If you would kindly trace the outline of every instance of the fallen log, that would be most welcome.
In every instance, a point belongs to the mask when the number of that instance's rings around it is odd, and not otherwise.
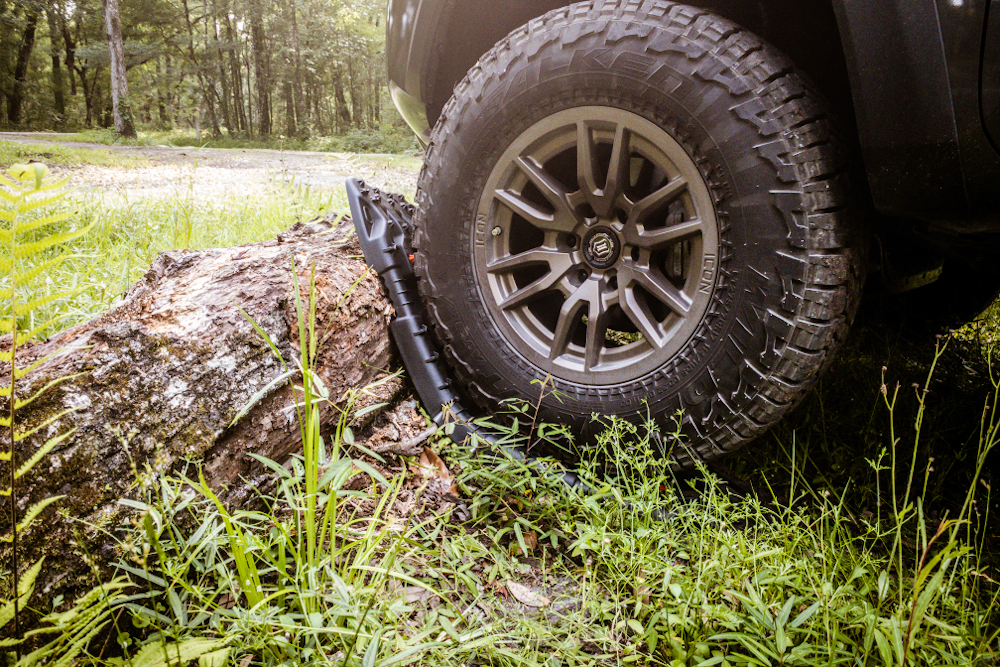
[[[36,599],[84,590],[94,584],[93,564],[104,570],[118,557],[112,533],[129,517],[119,498],[136,498],[152,475],[175,472],[188,461],[200,461],[208,484],[222,491],[232,506],[239,508],[266,474],[251,452],[281,462],[300,449],[293,383],[281,382],[267,389],[285,371],[280,360],[247,319],[252,318],[268,335],[290,368],[298,361],[298,330],[292,274],[293,258],[303,300],[307,300],[311,272],[316,277],[316,326],[322,340],[314,368],[334,398],[374,382],[399,365],[386,326],[392,313],[375,275],[366,268],[348,219],[335,228],[327,220],[298,225],[270,241],[231,248],[161,253],[147,273],[111,311],[18,352],[19,367],[52,356],[19,382],[18,396],[27,397],[56,378],[67,378],[18,413],[16,424],[24,433],[68,409],[72,411],[18,446],[17,461],[26,461],[44,438],[73,429],[73,436],[46,457],[18,484],[18,516],[43,498],[63,494],[57,510],[47,509],[20,538],[21,563],[31,563],[45,555],[46,565],[36,587]],[[367,427],[379,439],[372,447],[384,450],[413,439],[424,427],[398,378],[393,378],[364,400],[389,404],[379,423]],[[11,519],[6,503],[0,511],[0,535],[10,533]],[[0,569],[10,572],[10,545],[0,555]],[[325,422],[337,420],[339,413],[330,406],[323,413]],[[256,402],[244,415],[238,416],[253,398]]]

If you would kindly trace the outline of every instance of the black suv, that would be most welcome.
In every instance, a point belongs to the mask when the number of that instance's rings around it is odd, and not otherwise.
[[[910,304],[932,314],[961,306],[967,314],[990,303],[1000,283],[995,261],[1000,228],[1000,0],[708,0],[685,5],[659,0],[564,2],[548,0],[390,0],[388,30],[389,72],[394,103],[428,147],[418,189],[413,243],[420,290],[447,360],[465,394],[488,408],[507,398],[541,399],[545,413],[585,431],[594,412],[667,423],[680,414],[691,456],[712,458],[752,440],[793,407],[813,385],[846,335],[869,267],[879,267],[886,286],[899,291],[918,288]]]

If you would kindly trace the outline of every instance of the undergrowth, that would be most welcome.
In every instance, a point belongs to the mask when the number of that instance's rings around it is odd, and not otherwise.
[[[704,467],[681,475],[662,456],[666,447],[684,447],[682,437],[609,419],[597,447],[587,450],[581,472],[594,491],[589,494],[561,483],[559,462],[528,464],[440,442],[455,468],[463,498],[449,514],[435,516],[417,507],[403,514],[395,501],[399,478],[390,482],[349,463],[345,423],[333,436],[333,454],[317,468],[326,483],[316,487],[316,516],[339,517],[337,524],[320,521],[324,535],[315,544],[331,579],[317,579],[312,565],[290,565],[308,551],[303,512],[310,506],[301,458],[288,471],[274,465],[278,491],[265,497],[267,509],[233,516],[243,535],[235,542],[223,509],[199,483],[165,480],[146,506],[143,527],[130,534],[132,554],[149,554],[148,569],[130,571],[155,591],[156,611],[134,611],[171,648],[180,638],[226,649],[233,665],[277,665],[294,656],[295,664],[370,664],[585,665],[990,665],[998,658],[997,584],[986,572],[992,557],[975,538],[972,503],[980,486],[978,475],[967,490],[970,501],[952,516],[933,519],[925,512],[921,472],[906,459],[918,442],[895,441],[896,453],[880,469],[890,500],[881,516],[858,514],[851,488],[818,488],[794,474],[788,494],[742,494]],[[996,383],[983,412],[979,456],[984,461],[1000,437]],[[513,426],[503,437],[510,444],[564,440],[565,430],[553,425]],[[352,474],[364,477],[364,491],[345,494],[343,483]],[[241,554],[252,554],[258,573],[248,578],[240,565]],[[531,406],[516,406],[519,425],[533,423]],[[899,407],[887,388],[885,408],[891,416]],[[195,517],[182,535],[180,515]],[[906,487],[890,488],[897,473]],[[317,612],[303,612],[307,603],[318,604]],[[349,470],[339,483],[334,470]],[[356,636],[366,649],[354,650]]]
[[[278,149],[304,151],[372,153],[386,154],[419,152],[420,146],[409,128],[391,125],[372,129],[355,129],[340,135],[301,138],[276,135],[265,139],[224,134],[219,137],[212,137],[210,133],[203,130],[200,139],[193,129],[180,129],[165,131],[140,131],[138,139],[124,139],[115,136],[112,130],[87,130],[57,137],[61,141],[147,146],[165,145],[216,148]]]
[[[30,161],[36,161],[52,165],[71,166],[96,165],[101,166],[134,167],[146,163],[144,159],[131,155],[124,155],[106,150],[87,148],[72,148],[51,144],[26,144],[0,140],[0,164],[5,166]]]

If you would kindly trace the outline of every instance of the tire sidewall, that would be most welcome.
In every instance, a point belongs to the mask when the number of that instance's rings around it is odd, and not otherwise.
[[[788,290],[806,282],[808,263],[789,241],[792,231],[787,215],[774,204],[773,192],[800,194],[794,174],[760,146],[778,141],[766,117],[739,111],[760,99],[730,66],[710,54],[694,62],[685,54],[692,46],[684,35],[663,27],[652,28],[669,48],[655,58],[647,53],[650,25],[631,26],[625,20],[609,28],[622,34],[611,50],[602,34],[574,39],[572,48],[563,48],[569,30],[587,31],[585,24],[534,35],[527,50],[507,53],[510,62],[496,64],[506,74],[483,82],[468,81],[462,113],[439,122],[433,137],[437,162],[433,178],[421,177],[418,222],[424,231],[427,276],[437,286],[436,319],[448,323],[450,352],[474,399],[538,398],[539,384],[547,375],[528,361],[505,338],[487,312],[473,266],[473,242],[489,221],[475,218],[485,182],[508,145],[541,118],[567,108],[585,105],[609,106],[637,113],[668,131],[693,158],[713,197],[719,240],[711,303],[697,328],[677,354],[657,370],[627,383],[593,386],[552,378],[541,406],[580,427],[595,413],[641,418],[648,415],[662,421],[682,410],[687,431],[696,436],[707,437],[742,410],[779,360],[777,331],[795,316],[795,304],[788,303]]]

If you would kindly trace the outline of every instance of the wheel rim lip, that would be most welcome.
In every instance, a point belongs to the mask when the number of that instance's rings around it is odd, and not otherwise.
[[[595,386],[618,384],[639,379],[657,370],[681,350],[697,329],[706,314],[714,292],[717,275],[719,239],[717,219],[711,194],[698,166],[683,147],[666,130],[637,113],[615,107],[583,106],[562,110],[540,120],[521,133],[502,154],[489,175],[476,209],[476,231],[472,240],[474,278],[481,299],[492,322],[510,345],[519,355],[542,372],[564,380]],[[687,180],[684,209],[704,222],[702,232],[690,241],[689,264],[682,293],[691,299],[692,305],[687,317],[669,317],[658,323],[658,332],[666,342],[659,348],[644,338],[620,347],[602,347],[599,364],[589,369],[584,362],[586,348],[571,342],[563,354],[553,359],[548,358],[554,337],[552,328],[545,324],[526,306],[505,310],[498,305],[517,288],[512,275],[500,276],[487,270],[488,264],[509,250],[509,239],[514,214],[499,204],[493,193],[501,186],[521,193],[529,180],[516,165],[517,157],[532,157],[542,164],[563,151],[575,147],[575,127],[580,121],[595,126],[599,137],[607,134],[605,125],[624,124],[638,142],[631,147],[630,155],[638,154],[660,167],[671,177],[677,175]],[[585,258],[582,235],[575,250],[566,253],[571,260],[595,270],[588,280],[607,279]],[[628,262],[623,234],[616,228],[619,254],[617,265]],[[498,237],[489,233],[497,227],[502,231]]]

